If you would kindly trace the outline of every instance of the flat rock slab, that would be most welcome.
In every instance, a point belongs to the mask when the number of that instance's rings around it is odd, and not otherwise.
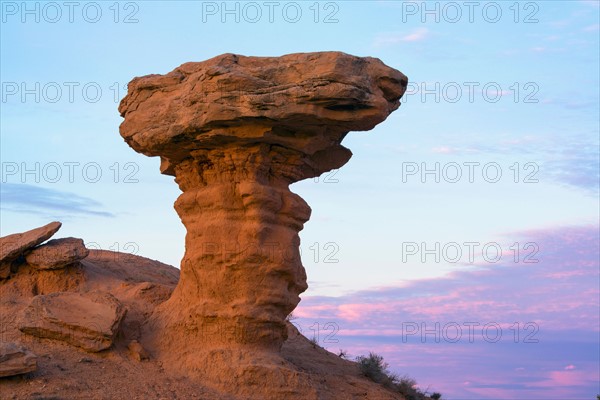
[[[62,224],[59,222],[52,222],[44,226],[22,233],[13,234],[0,238],[0,279],[7,278],[10,274],[10,269],[11,263],[24,253],[27,250],[47,240],[55,234],[60,228]]]
[[[24,311],[21,319],[19,329],[23,332],[38,337],[60,340],[90,352],[97,352],[110,348],[113,342],[126,311],[119,301],[110,294],[100,292],[82,293],[60,292],[47,295],[39,295],[33,298],[32,302]]]
[[[45,244],[35,248],[25,256],[26,261],[33,268],[38,270],[55,269],[60,269],[80,261],[88,256],[89,250],[86,248],[82,239],[74,238],[71,237],[51,240]]]
[[[35,371],[37,368],[37,356],[23,347],[14,343],[4,343],[0,342],[0,377],[5,377],[23,374]]]
[[[0,263],[14,260],[26,250],[39,244],[47,240],[59,230],[62,224],[59,222],[53,222],[44,226],[22,233],[13,234],[0,238]]]

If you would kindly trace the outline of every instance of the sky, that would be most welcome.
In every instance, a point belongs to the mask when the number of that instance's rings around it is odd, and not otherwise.
[[[407,75],[410,82],[400,108],[372,131],[350,133],[343,142],[355,155],[343,168],[291,186],[314,210],[301,235],[301,254],[310,282],[293,320],[306,336],[318,336],[319,343],[333,352],[345,349],[352,357],[374,351],[384,356],[392,371],[415,378],[422,389],[441,392],[448,399],[589,399],[600,393],[599,136],[599,1],[548,1],[333,1],[222,2],[198,1],[72,2],[2,1],[0,33],[1,131],[0,231],[3,236],[59,220],[64,224],[57,236],[83,237],[88,247],[133,253],[177,266],[183,256],[185,230],[172,206],[180,192],[172,177],[159,175],[159,160],[135,153],[120,137],[118,105],[132,77],[168,72],[187,61],[201,61],[226,52],[258,57],[331,50],[376,57]]]

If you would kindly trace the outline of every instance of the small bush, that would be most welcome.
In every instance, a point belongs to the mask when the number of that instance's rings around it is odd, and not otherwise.
[[[347,359],[346,360],[349,358],[348,354],[346,350],[340,349],[338,353],[338,356],[343,359]]]
[[[375,353],[371,352],[368,356],[361,356],[357,357],[356,361],[358,362],[361,373],[375,382],[383,384],[387,383],[390,379],[389,375],[390,375],[388,368],[389,366],[383,359],[383,357]]]
[[[419,400],[426,399],[425,394],[419,391],[417,387],[417,383],[414,379],[407,376],[402,377],[399,381],[395,386],[396,391],[400,393],[404,396],[406,400]]]
[[[407,400],[425,400],[429,399],[438,400],[441,398],[441,394],[436,392],[429,396],[418,389],[416,380],[405,375],[400,377],[396,374],[389,371],[389,364],[384,361],[383,357],[371,351],[368,356],[360,356],[356,358],[359,367],[362,374],[377,383],[379,383],[401,394]]]

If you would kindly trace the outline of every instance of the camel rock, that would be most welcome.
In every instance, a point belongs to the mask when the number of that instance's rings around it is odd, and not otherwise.
[[[353,154],[340,143],[349,131],[367,131],[385,120],[399,105],[408,83],[406,76],[375,58],[354,56],[339,52],[289,54],[279,57],[250,57],[226,54],[201,62],[186,63],[165,75],[150,75],[130,81],[127,95],[121,102],[119,110],[124,119],[120,127],[121,136],[136,151],[149,156],[161,156],[161,173],[173,175],[182,192],[174,206],[187,230],[185,254],[181,264],[180,280],[171,298],[157,308],[147,329],[151,347],[170,367],[203,372],[209,382],[219,382],[218,387],[232,387],[223,377],[244,376],[247,382],[253,382],[257,376],[278,380],[277,388],[303,393],[311,384],[305,376],[280,360],[279,353],[288,333],[285,320],[300,301],[299,295],[307,289],[306,273],[300,259],[298,234],[312,211],[305,201],[289,189],[290,184],[343,166]],[[253,387],[238,383],[241,388],[253,393]],[[273,398],[284,398],[287,394],[272,392]]]

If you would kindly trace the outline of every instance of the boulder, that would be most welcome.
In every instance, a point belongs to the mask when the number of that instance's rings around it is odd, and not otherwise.
[[[67,238],[55,239],[35,248],[26,254],[25,259],[28,264],[34,269],[39,270],[56,269],[60,269],[78,262],[88,256],[89,251],[85,246],[83,240],[71,237]]]
[[[32,353],[22,346],[10,342],[8,343],[0,342],[0,377],[5,377],[23,374],[35,371],[37,368],[37,359],[36,355]]]
[[[0,279],[6,279],[10,274],[13,263],[29,249],[47,240],[55,234],[60,228],[62,224],[59,222],[52,222],[44,226],[22,233],[13,234],[0,238]]]
[[[23,312],[22,316],[19,322],[19,329],[24,333],[39,337],[60,340],[90,352],[97,352],[107,349],[112,345],[126,311],[119,301],[110,294],[99,292],[82,293],[61,292],[35,296]]]

